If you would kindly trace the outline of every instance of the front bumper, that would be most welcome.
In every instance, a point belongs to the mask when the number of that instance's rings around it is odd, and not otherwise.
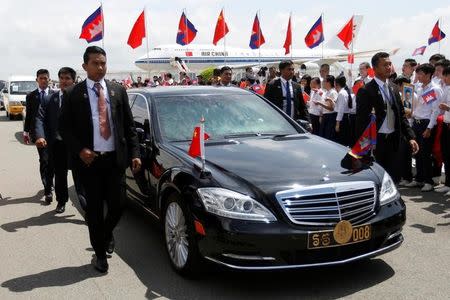
[[[207,260],[233,269],[254,270],[286,269],[325,266],[330,265],[343,264],[366,258],[374,257],[398,248],[403,242],[401,231],[406,219],[406,212],[403,200],[399,199],[380,208],[375,216],[364,224],[370,224],[372,228],[372,235],[370,240],[358,243],[326,248],[312,249],[307,249],[308,232],[333,228],[319,228],[289,224],[283,220],[266,224],[229,219],[205,214],[198,216],[200,221],[205,225],[206,236],[199,238],[199,251]]]

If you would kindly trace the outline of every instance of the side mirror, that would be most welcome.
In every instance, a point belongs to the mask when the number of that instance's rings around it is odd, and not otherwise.
[[[311,123],[307,121],[302,119],[299,119],[295,121],[309,132],[313,132],[312,131]]]

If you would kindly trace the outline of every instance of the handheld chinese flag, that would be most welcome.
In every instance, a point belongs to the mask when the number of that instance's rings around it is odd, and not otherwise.
[[[102,5],[97,10],[88,17],[83,24],[81,33],[79,37],[81,39],[85,39],[89,43],[98,41],[103,38],[104,22],[103,18]]]
[[[184,46],[190,44],[194,39],[196,35],[197,31],[195,27],[189,20],[186,16],[184,12],[183,12],[180,18],[178,30],[176,39],[176,43],[181,45]]]
[[[216,24],[214,36],[213,40],[213,44],[216,45],[217,45],[218,41],[224,37],[229,31],[227,24],[225,21],[224,16],[223,10],[221,10]]]
[[[288,25],[286,35],[286,37],[283,48],[285,48],[285,55],[289,54],[290,53],[290,49],[292,44],[292,38],[291,21],[291,17],[289,17]]]
[[[376,134],[377,136],[376,127],[376,118],[374,114],[371,114],[369,124],[350,151],[349,154],[353,157],[359,159],[370,152],[376,144]]]
[[[359,80],[355,82],[352,88],[353,94],[356,96],[357,95],[360,88],[364,86],[364,82],[363,80]]]
[[[314,48],[321,44],[324,40],[323,29],[322,16],[319,17],[319,18],[314,24],[309,31],[305,37],[305,43],[308,48]]]
[[[353,40],[353,15],[352,17],[343,28],[337,35],[339,39],[343,42],[345,47],[349,50],[349,46]]]
[[[204,132],[204,119],[202,118],[199,125],[197,125],[194,129],[192,140],[188,153],[191,156],[195,158],[196,157],[201,157],[202,160],[206,159],[205,158],[204,141],[209,139],[209,135],[208,134]]]
[[[253,24],[251,36],[249,46],[252,49],[259,49],[261,45],[265,44],[265,40],[262,32],[261,29],[258,17],[258,14],[256,14]]]
[[[430,45],[433,43],[438,42],[446,37],[445,33],[441,31],[440,27],[439,26],[439,20],[438,20],[435,25],[428,40],[428,45]]]
[[[142,11],[142,12],[136,21],[130,33],[127,44],[131,46],[134,49],[142,45],[142,39],[146,36],[145,21],[145,11]]]

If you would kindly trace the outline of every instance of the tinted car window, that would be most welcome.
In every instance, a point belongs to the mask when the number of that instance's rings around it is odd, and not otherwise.
[[[150,131],[149,122],[149,116],[147,104],[147,100],[142,96],[140,95],[136,95],[136,99],[135,99],[131,109],[133,116],[134,121],[137,128],[141,128],[145,130],[146,135],[148,135]]]
[[[129,94],[128,96],[130,108],[131,107],[133,106],[133,103],[137,95],[135,94]]]
[[[202,94],[196,95],[158,96],[155,98],[156,108],[162,137],[170,141],[191,140],[193,129],[198,123],[202,116],[205,118],[205,131],[210,135],[210,139],[219,139],[229,135],[248,133],[271,134],[295,134],[299,132],[279,113],[263,100],[257,96],[252,94],[237,94],[207,95]]]

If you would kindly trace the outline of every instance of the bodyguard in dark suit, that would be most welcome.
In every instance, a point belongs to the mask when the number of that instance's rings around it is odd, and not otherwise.
[[[402,136],[407,139],[414,153],[418,152],[418,145],[415,140],[415,136],[405,116],[404,108],[397,87],[388,81],[392,66],[388,53],[382,52],[378,52],[372,58],[372,63],[375,73],[375,78],[363,87],[359,89],[356,100],[356,136],[360,137],[370,121],[370,116],[373,110],[376,116],[377,134],[377,143],[375,153],[375,159],[391,176],[394,182],[398,182],[400,178],[398,165],[399,157],[399,147]]]
[[[45,69],[39,69],[36,76],[37,76],[36,80],[38,84],[38,88],[30,93],[26,96],[26,115],[23,132],[24,143],[28,144],[36,141],[36,136],[35,123],[41,101],[42,103],[45,98],[51,96],[54,92],[48,87],[49,81],[49,72]],[[52,200],[53,174],[53,170],[49,164],[49,154],[47,148],[37,148],[39,156],[40,172],[41,179],[44,187],[45,197],[45,201],[49,204]]]
[[[56,199],[58,203],[56,210],[57,214],[65,211],[65,205],[68,200],[68,190],[67,175],[68,171],[67,162],[68,159],[66,147],[59,130],[58,126],[63,104],[63,92],[74,84],[76,73],[72,68],[64,67],[59,70],[58,74],[60,91],[46,98],[41,102],[38,113],[36,117],[36,146],[39,148],[47,148],[49,155],[49,165],[55,170],[55,189]],[[76,187],[78,192],[79,188],[75,182]]]
[[[108,268],[106,257],[106,252],[110,253],[114,252],[114,245],[113,230],[119,221],[122,212],[125,195],[125,169],[130,165],[133,172],[139,171],[141,164],[137,137],[126,91],[122,86],[104,80],[106,72],[106,53],[101,47],[91,46],[86,49],[83,58],[83,67],[87,74],[87,79],[68,90],[64,103],[61,119],[61,131],[69,151],[69,162],[71,167],[79,171],[82,184],[86,191],[87,209],[87,220],[91,243],[96,255],[94,266],[99,272],[107,272]],[[108,209],[105,219],[103,211],[105,201]]]
[[[281,73],[281,77],[273,80],[267,84],[264,95],[264,97],[271,101],[275,105],[295,120],[300,119],[309,121],[309,116],[300,85],[292,80],[294,73],[294,69],[293,62],[289,60],[287,60],[280,62],[279,69]]]

